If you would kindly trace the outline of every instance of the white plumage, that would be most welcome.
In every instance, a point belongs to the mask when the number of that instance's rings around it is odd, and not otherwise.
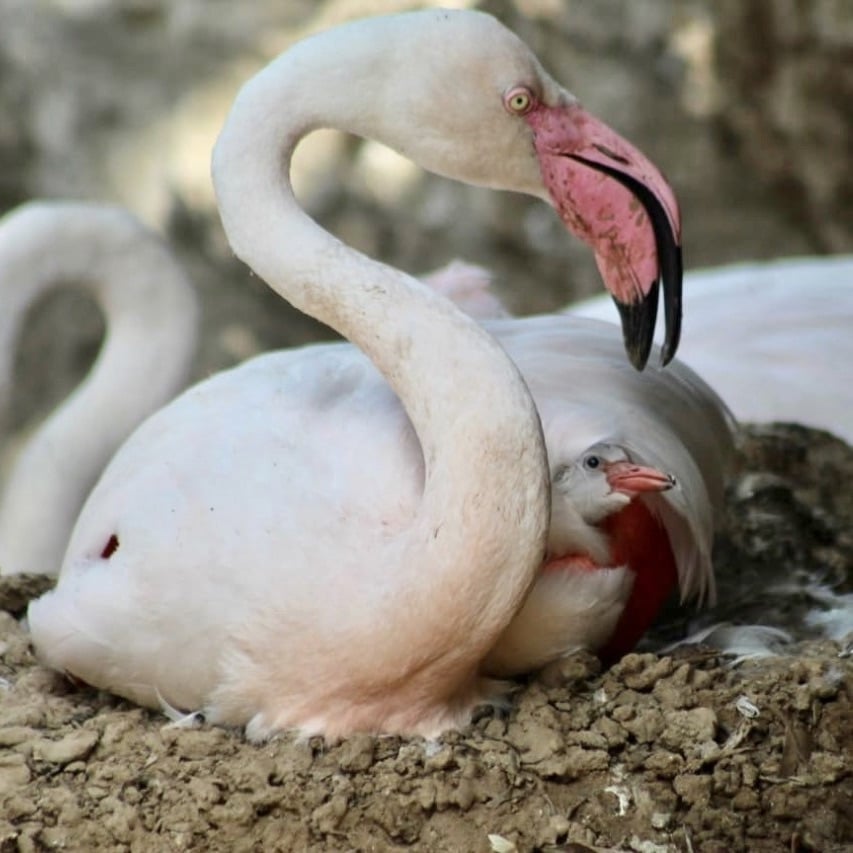
[[[116,455],[79,517],[56,589],[29,607],[35,647],[49,664],[144,704],[202,710],[214,722],[242,724],[254,738],[288,727],[335,736],[359,729],[433,734],[466,721],[473,706],[494,688],[479,676],[480,664],[536,579],[547,547],[551,469],[596,441],[614,439],[640,460],[675,473],[681,486],[658,498],[678,561],[683,592],[700,593],[711,588],[710,533],[730,444],[728,415],[719,400],[685,367],[638,373],[626,363],[615,327],[560,317],[496,321],[485,330],[415,280],[347,249],[306,217],[292,198],[285,166],[300,136],[327,123],[374,136],[437,171],[469,181],[534,193],[551,200],[567,218],[566,186],[539,166],[562,157],[554,139],[566,132],[566,157],[602,132],[513,35],[481,13],[430,11],[361,22],[315,37],[290,50],[243,88],[216,147],[213,172],[223,221],[234,249],[287,300],[338,329],[357,346],[333,344],[265,355],[193,387],[146,422]],[[572,168],[586,188],[572,222],[603,255],[608,285],[618,293],[655,259],[647,253],[677,237],[657,235],[633,213],[630,240],[643,259],[613,251],[590,210],[599,184],[607,205],[621,215],[630,203],[619,183],[593,178],[600,151]],[[648,161],[608,130],[608,143],[661,197],[656,227],[678,229],[671,192]]]

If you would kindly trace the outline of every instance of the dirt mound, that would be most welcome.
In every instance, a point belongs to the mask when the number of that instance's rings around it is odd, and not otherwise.
[[[343,850],[578,851],[600,848],[640,851],[842,851],[853,841],[853,705],[853,660],[840,643],[811,638],[789,648],[787,656],[747,661],[736,666],[712,649],[686,646],[670,655],[633,654],[602,674],[596,659],[584,654],[559,662],[519,689],[508,709],[485,709],[469,729],[432,742],[394,737],[357,736],[336,745],[284,736],[260,747],[248,744],[238,733],[206,726],[176,727],[161,717],[99,693],[80,691],[34,662],[25,632],[10,611],[0,615],[0,851],[63,849],[251,851]],[[732,596],[754,605],[735,585],[739,578],[775,602],[783,602],[782,583],[772,597],[767,571],[778,581],[793,577],[850,582],[852,450],[828,436],[795,428],[771,427],[745,433],[742,475],[733,489],[719,557],[727,617],[737,618]],[[14,612],[38,589],[15,577],[3,579],[0,603]],[[815,606],[801,590],[792,608],[773,607],[773,618]]]

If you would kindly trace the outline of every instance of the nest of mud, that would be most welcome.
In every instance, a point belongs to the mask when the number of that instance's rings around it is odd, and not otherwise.
[[[485,710],[467,730],[434,741],[361,735],[333,745],[285,736],[260,746],[248,744],[239,733],[205,726],[175,727],[160,716],[102,694],[80,691],[37,664],[16,616],[45,585],[38,579],[4,578],[0,589],[0,851],[72,850],[339,851],[578,851],[604,849],[640,851],[843,851],[853,842],[853,660],[843,642],[816,638],[833,623],[829,591],[849,593],[853,546],[853,451],[828,435],[779,425],[744,432],[742,471],[732,491],[718,556],[723,617],[807,629],[782,655],[739,663],[707,647],[685,646],[670,654],[634,653],[603,673],[594,657],[581,654],[553,665],[519,689],[507,711]]]

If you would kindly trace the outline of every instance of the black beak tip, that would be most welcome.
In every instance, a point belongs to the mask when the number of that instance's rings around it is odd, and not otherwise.
[[[631,363],[637,371],[642,371],[646,365],[652,348],[658,305],[659,284],[655,283],[643,299],[633,304],[626,304],[614,300],[620,314],[623,332],[623,338],[626,352]]]
[[[678,344],[677,340],[673,341],[668,334],[667,337],[661,349],[661,365],[666,366],[671,362],[675,355],[677,350]]]
[[[681,247],[673,240],[661,241],[660,251],[662,258],[662,265],[661,276],[664,292],[664,304],[666,327],[666,335],[661,354],[662,365],[668,364],[675,355],[679,345],[681,335],[682,313],[682,288],[683,266]]]
[[[625,339],[625,348],[630,362],[637,371],[642,372],[645,368],[648,361],[648,356],[641,344],[636,342],[631,343]]]

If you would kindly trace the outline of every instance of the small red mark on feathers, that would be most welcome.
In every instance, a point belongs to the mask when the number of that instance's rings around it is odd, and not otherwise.
[[[118,549],[120,543],[116,534],[111,534],[101,553],[101,559],[109,559]]]
[[[635,500],[621,511],[605,519],[601,526],[610,536],[613,565],[627,565],[635,574],[631,595],[609,640],[597,653],[605,663],[613,662],[632,650],[652,623],[678,582],[677,568],[666,531],[662,524],[641,501]]]

